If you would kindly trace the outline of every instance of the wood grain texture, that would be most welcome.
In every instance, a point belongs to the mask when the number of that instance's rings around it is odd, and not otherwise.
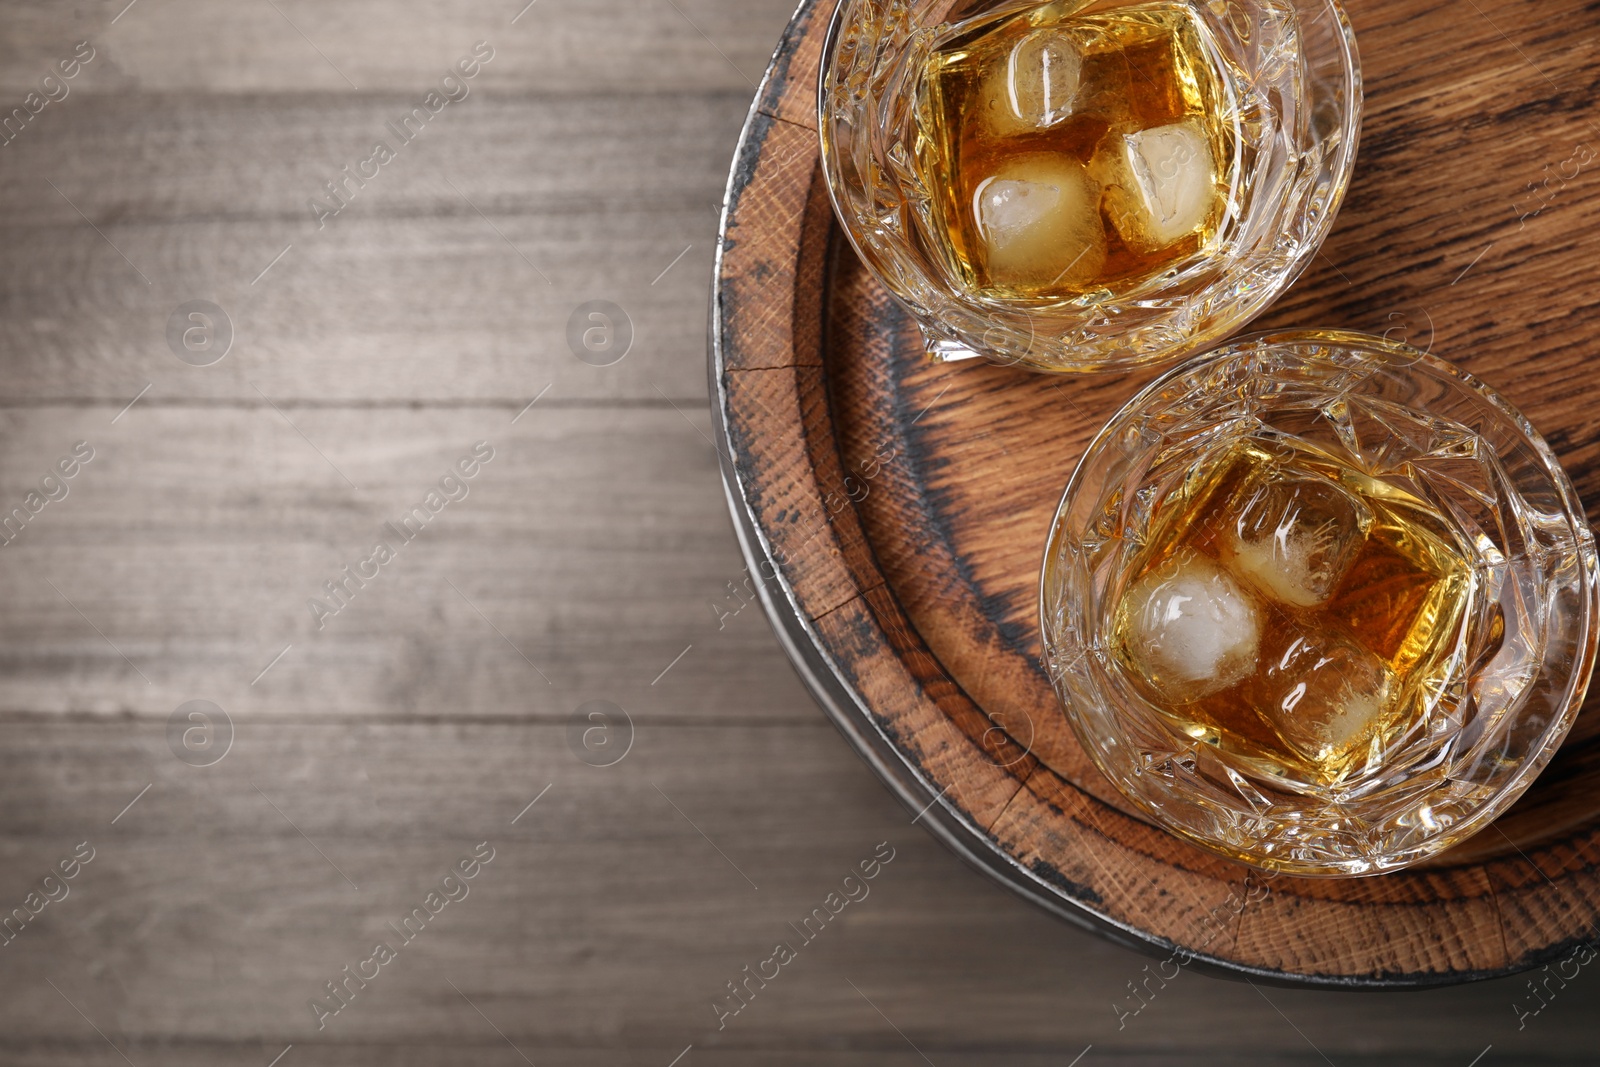
[[[0,893],[16,900],[79,840],[97,849],[62,899],[4,948],[7,1062],[122,1062],[43,979],[51,981],[135,1062],[265,1064],[289,1043],[312,1062],[361,1062],[387,1054],[420,1063],[522,1062],[445,980],[449,979],[531,1059],[664,1066],[687,1045],[722,1062],[857,1063],[911,1053],[895,1026],[936,1063],[1062,1064],[1091,1044],[1112,1063],[1208,1063],[1197,1043],[1254,1065],[1323,1063],[1294,1025],[1338,1063],[1466,1063],[1488,1043],[1518,1048],[1508,983],[1396,996],[1270,991],[1182,973],[1119,1030],[1114,1009],[1149,962],[1004,897],[926,838],[817,715],[809,721],[770,727],[712,725],[640,730],[635,753],[612,769],[588,768],[569,758],[560,724],[241,723],[235,750],[213,768],[183,767],[167,752],[161,722],[10,724],[0,759],[0,803],[10,815],[0,850]],[[306,1001],[423,897],[445,867],[485,839],[497,850],[464,899],[449,906],[320,1032]],[[896,849],[862,902],[850,905],[720,1032],[712,997],[809,913],[882,840]],[[1565,1005],[1558,999],[1521,1040],[1534,1050],[1582,1049],[1592,1026],[1579,992]],[[152,787],[114,826],[108,823],[147,783]],[[548,784],[551,789],[513,826],[510,821]],[[722,760],[714,776],[702,766],[708,750]]]
[[[707,280],[728,158],[749,92],[549,99],[492,93],[493,64],[480,76],[487,84],[444,112],[321,228],[307,206],[344,167],[356,164],[415,101],[404,95],[338,97],[324,103],[262,95],[207,97],[71,96],[6,148],[0,182],[0,215],[15,236],[0,306],[12,327],[0,341],[13,401],[94,397],[124,403],[149,381],[156,395],[259,401],[251,382],[271,397],[325,402],[527,400],[549,383],[554,398],[658,400],[703,397],[704,375],[658,354],[703,344]],[[635,330],[631,360],[654,373],[592,367],[571,358],[565,331],[573,308],[598,296],[624,307]],[[165,342],[166,320],[178,303],[198,297],[219,303],[234,321],[235,350],[215,367],[191,369],[173,359]]]
[[[0,713],[167,714],[186,699],[231,692],[230,713],[302,719],[320,705],[347,717],[526,715],[529,701],[575,707],[589,694],[651,691],[653,700],[629,713],[687,715],[694,718],[748,716],[745,697],[764,677],[751,654],[768,639],[748,599],[717,491],[705,411],[685,417],[667,404],[619,409],[563,406],[549,397],[512,424],[515,408],[314,408],[146,406],[148,397],[111,426],[117,408],[35,406],[0,417],[0,499],[16,505],[75,439],[97,449],[62,500],[49,504],[0,554],[11,611],[0,671]],[[495,455],[409,544],[384,527],[400,524],[481,440]],[[326,590],[382,540],[396,556],[362,587],[347,585],[348,605],[329,617],[310,610],[310,601],[340,607]],[[653,687],[649,683],[692,641],[694,652]],[[289,644],[293,649],[254,686],[251,681]]]
[[[87,0],[65,13],[49,0],[17,0],[8,14],[8,31],[0,46],[1,86],[25,91],[78,39],[105,44],[110,60],[87,85],[108,92],[134,90],[144,97],[170,93],[214,96],[255,93],[348,95],[411,92],[442,75],[476,40],[487,40],[498,50],[492,69],[505,89],[559,97],[598,92],[639,98],[664,91],[737,90],[748,100],[771,53],[786,6],[769,2],[738,5],[712,0],[674,0],[674,4],[597,0],[568,5],[487,0],[447,0],[398,8],[381,0],[286,0],[234,9],[200,0],[138,0],[141,18],[117,18],[128,0]]]
[[[719,292],[721,382],[735,487],[785,585],[778,609],[794,611],[845,694],[897,753],[996,871],[1019,863],[1039,881],[1038,899],[1067,901],[1101,923],[1247,971],[1312,981],[1402,985],[1462,981],[1539,965],[1566,955],[1600,923],[1597,715],[1593,700],[1545,778],[1493,829],[1426,867],[1369,880],[1276,880],[1264,896],[1252,892],[1242,869],[1210,858],[1145,824],[1093,767],[1062,717],[1038,659],[1038,557],[1066,477],[1096,431],[1150,375],[1053,378],[985,364],[928,365],[914,326],[844,246],[831,217],[814,210],[822,180],[798,103],[814,84],[830,3],[804,7],[773,68],[737,158]],[[1410,340],[1503,386],[1555,446],[1587,501],[1600,499],[1590,412],[1600,391],[1586,363],[1600,325],[1589,291],[1600,281],[1591,238],[1595,198],[1574,189],[1599,153],[1583,87],[1600,74],[1595,57],[1580,47],[1537,69],[1487,16],[1472,21],[1465,40],[1413,64],[1408,50],[1457,22],[1452,8],[1422,3],[1352,6],[1372,85],[1362,165],[1339,224],[1311,274],[1266,318],[1272,325],[1343,325]],[[1541,170],[1502,130],[1535,107],[1551,117],[1540,129],[1557,178],[1536,198],[1514,175]],[[1495,9],[1534,41],[1555,26],[1593,22],[1593,10],[1575,3]],[[999,768],[980,745],[949,743],[952,725],[969,739],[1001,735],[1030,757]],[[820,248],[831,255],[821,311],[810,298]],[[797,531],[795,514],[825,513],[828,526]],[[1215,929],[1219,907],[1236,900],[1224,935]]]
[[[1483,1062],[1588,1063],[1593,1039],[1587,972],[1519,1031],[1520,980],[1397,997],[1255,989],[1189,970],[1158,988],[1145,959],[1002,893],[932,841],[826,723],[769,634],[727,519],[705,398],[705,316],[719,207],[741,122],[793,6],[789,0],[540,0],[512,26],[522,0],[275,1],[127,0],[18,0],[0,16],[0,85],[13,105],[72,41],[94,39],[103,56],[0,157],[0,496],[11,507],[76,439],[92,441],[98,456],[0,560],[0,915],[81,840],[98,856],[0,955],[0,1063],[35,1067],[601,1064],[646,1067],[676,1067],[1066,1067],[1151,1065],[1463,1067],[1493,1042]],[[303,201],[478,38],[498,50],[468,99],[320,232]],[[482,878],[321,1032],[305,1002],[471,845],[488,838],[501,850]],[[303,602],[478,439],[498,455],[385,574],[319,632]],[[885,839],[898,857],[752,1005],[719,1032],[710,1004]],[[179,364],[161,336],[173,304],[199,295],[225,303],[239,328],[237,348],[210,369]],[[167,721],[179,701],[213,699],[234,716],[236,747],[214,768],[185,767],[168,750]],[[579,363],[563,337],[571,309],[590,298],[623,304],[639,336],[628,358],[608,369]],[[613,769],[585,767],[569,749],[569,719],[590,699],[614,700],[634,719],[634,749]],[[999,765],[1014,760],[1003,734],[955,724],[940,751],[975,745]],[[1510,869],[1499,884],[1506,907],[1544,908],[1532,869]],[[987,819],[1016,788],[997,770],[965,794]],[[938,662],[908,616],[894,634],[924,677]],[[48,183],[53,182],[151,278],[150,287]],[[1582,42],[1523,43],[1543,67]],[[843,458],[859,471],[885,438],[873,432]],[[1140,980],[1157,994],[1136,1016],[1127,1013]],[[496,628],[552,677],[547,687]],[[295,248],[252,287],[249,282],[290,242]],[[804,92],[783,113],[806,125]]]

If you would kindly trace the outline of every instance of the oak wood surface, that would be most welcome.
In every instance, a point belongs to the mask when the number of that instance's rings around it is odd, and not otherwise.
[[[1585,1063],[1592,1040],[1587,971],[1519,1032],[1512,1005],[1529,997],[1519,980],[1400,997],[1255,989],[1186,970],[1118,1028],[1148,959],[1060,923],[995,888],[926,837],[841,740],[805,693],[760,614],[727,588],[744,577],[708,438],[703,332],[717,212],[734,144],[757,80],[790,14],[787,0],[540,0],[511,25],[522,3],[201,2],[197,0],[31,1],[0,11],[0,91],[14,104],[76,40],[93,39],[100,56],[0,157],[0,500],[13,507],[76,439],[93,442],[97,456],[0,556],[0,908],[15,907],[80,840],[97,856],[0,954],[0,1063],[24,1065],[437,1065],[604,1064],[677,1065],[1027,1067],[1114,1064],[1467,1064],[1492,1041],[1494,1062]],[[321,232],[303,201],[479,38],[497,50],[469,97]],[[479,439],[497,456],[377,581],[319,631],[304,602]],[[481,840],[499,851],[472,888],[321,1032],[305,1002]],[[898,850],[874,886],[721,1032],[710,1003],[883,840]],[[216,299],[235,317],[236,349],[209,369],[178,363],[162,335],[174,305]],[[639,338],[626,360],[604,369],[576,361],[563,335],[570,310],[590,298],[622,304]],[[235,746],[215,767],[186,767],[167,748],[168,716],[189,699],[215,700],[233,716]],[[586,767],[568,747],[574,709],[611,699],[633,717],[635,747],[615,768]],[[1582,40],[1520,41],[1543,66]]]
[[[803,5],[741,145],[720,280],[721,380],[737,488],[784,583],[784,596],[840,685],[845,716],[864,714],[925,786],[913,793],[950,811],[960,835],[1000,870],[1016,861],[1045,883],[1036,896],[1071,901],[1096,920],[1242,968],[1286,978],[1393,985],[1462,981],[1557,961],[1600,923],[1594,754],[1600,721],[1585,713],[1549,774],[1496,828],[1426,867],[1371,880],[1284,880],[1253,890],[1244,873],[1148,827],[1095,771],[1066,725],[1040,667],[1036,617],[1038,558],[1062,485],[1090,437],[1149,375],[1054,378],[985,364],[929,365],[914,327],[846,249],[825,207],[811,115],[804,110],[831,4]],[[1548,172],[1557,176],[1538,198],[1503,181],[1527,160],[1528,145],[1501,137],[1499,114],[1463,119],[1459,96],[1520,115],[1528,108],[1470,78],[1502,31],[1486,16],[1469,24],[1470,51],[1440,49],[1419,61],[1408,50],[1457,21],[1449,6],[1388,4],[1366,24],[1359,2],[1351,12],[1370,53],[1368,143],[1345,214],[1316,267],[1263,324],[1352,326],[1411,340],[1498,383],[1549,436],[1587,500],[1597,499],[1589,412],[1600,392],[1586,361],[1599,326],[1589,292],[1599,269],[1581,238],[1594,205],[1569,189],[1599,154],[1589,147],[1589,96],[1570,87],[1594,77],[1593,57],[1580,47],[1539,68],[1521,53],[1492,62],[1496,89],[1528,83],[1550,121],[1540,135],[1570,145]],[[1498,7],[1532,33],[1593,19],[1576,4]],[[1218,907],[1257,892],[1217,930]],[[1447,283],[1435,276],[1464,249]]]

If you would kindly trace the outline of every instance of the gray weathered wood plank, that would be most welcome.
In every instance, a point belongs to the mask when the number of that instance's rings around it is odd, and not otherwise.
[[[239,714],[295,718],[318,712],[349,718],[564,716],[584,700],[607,697],[643,717],[734,718],[793,712],[799,690],[753,599],[723,506],[704,408],[563,406],[552,395],[531,408],[339,408],[207,407],[133,406],[114,423],[115,406],[13,408],[0,417],[0,500],[8,517],[79,439],[95,448],[95,457],[0,550],[0,574],[9,607],[0,626],[0,711],[165,714],[188,699],[211,698]],[[409,544],[385,524],[400,525],[481,441],[495,453],[473,478],[452,481],[457,503],[439,494],[440,511]],[[388,564],[364,567],[380,539],[395,552]],[[343,567],[377,574],[361,586],[347,580]],[[254,685],[251,681],[289,644],[292,650]],[[325,590],[341,581],[347,607]]]
[[[609,1049],[643,1063],[651,1049],[801,1050],[888,1053],[902,1046],[864,994],[937,1064],[990,1049],[988,1063],[1067,1062],[1088,1044],[1122,1062],[1177,1062],[1197,1045],[1221,1042],[1266,1062],[1308,1062],[1308,1037],[1335,1062],[1379,1062],[1378,1050],[1464,1065],[1489,1042],[1513,1056],[1520,1045],[1510,1004],[1521,993],[1515,981],[1405,997],[1286,992],[1180,974],[1120,1029],[1113,1006],[1147,961],[1008,898],[931,842],[819,720],[809,724],[642,729],[628,758],[606,770],[577,763],[557,726],[269,725],[243,720],[233,751],[209,769],[183,766],[168,751],[158,723],[12,725],[0,780],[5,810],[44,796],[1,837],[0,901],[15,898],[82,839],[97,849],[70,889],[2,952],[9,975],[7,1045],[83,1036],[81,1024],[42,979],[48,977],[109,1035],[156,1055],[170,1034],[189,1042],[261,1041],[263,1046],[457,1039],[491,1052],[481,1021],[446,983],[447,977],[537,1062],[575,1050]],[[455,860],[488,839],[496,857],[390,965],[319,1031],[308,1000],[399,920]],[[792,928],[884,840],[895,850],[867,891],[805,944]],[[782,940],[794,942],[798,957],[719,1031],[711,999]],[[1576,1049],[1587,1027],[1580,995],[1558,998],[1520,1040]],[[147,783],[152,787],[113,826],[108,823]]]
[[[334,204],[322,187],[365,154],[405,110],[403,99],[237,98],[74,98],[54,126],[24,131],[0,161],[0,314],[10,326],[0,337],[0,380],[9,401],[88,396],[123,402],[150,381],[154,396],[256,398],[251,381],[275,397],[328,401],[511,401],[551,384],[554,397],[647,400],[704,397],[703,349],[717,216],[732,145],[748,101],[736,93],[669,97],[471,98],[447,112],[362,188],[346,183],[347,207],[318,225],[307,202]],[[214,300],[233,321],[234,347],[213,367],[189,367],[170,351],[166,324],[179,303]],[[632,325],[633,346],[622,361],[604,368],[579,361],[567,337],[577,307],[594,299],[619,305]]]
[[[89,39],[104,51],[104,64],[85,73],[85,90],[222,94],[264,92],[347,94],[357,92],[424,91],[479,40],[491,42],[497,54],[489,69],[497,86],[505,90],[568,93],[602,89],[638,93],[713,89],[752,93],[794,4],[787,0],[536,0],[461,0],[400,4],[376,0],[279,0],[275,3],[220,4],[203,0],[140,0],[119,19],[129,0],[92,0],[66,9],[48,0],[21,0],[8,6],[7,33],[0,41],[0,88],[20,96],[79,40]]]

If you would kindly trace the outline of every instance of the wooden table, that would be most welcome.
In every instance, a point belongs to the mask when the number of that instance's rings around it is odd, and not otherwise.
[[[0,1060],[8,1064],[476,1064],[1041,1065],[1144,1064],[1471,1064],[1588,1062],[1593,978],[1548,979],[1542,1011],[1522,979],[1406,996],[1294,992],[1179,974],[1037,913],[966,869],[911,821],[812,706],[748,596],[708,437],[704,324],[716,214],[735,135],[788,9],[781,0],[542,0],[534,4],[153,0],[29,1],[0,19],[0,105],[25,109],[0,157],[1,513],[23,508],[0,552],[6,606],[0,669],[0,909],[22,908],[0,943]],[[567,340],[575,308],[600,299],[622,307],[634,334],[625,359],[589,352]],[[1564,39],[1493,39],[1485,78],[1595,46],[1592,24]],[[222,307],[234,338],[218,360],[220,318],[168,320],[201,299]],[[444,876],[484,841],[494,853],[468,883]],[[725,984],[772,967],[736,1015]],[[603,699],[632,721],[577,721],[578,708]],[[188,720],[189,701],[212,701],[233,724],[230,748],[221,719]],[[81,440],[94,458],[43,482]],[[494,58],[444,83],[481,40]],[[1403,71],[1401,57],[1367,57],[1369,76]],[[844,877],[891,849],[869,883]],[[409,144],[389,129],[421,106]],[[80,40],[94,56],[59,78]],[[1576,178],[1560,192],[1571,203],[1592,195]],[[417,504],[411,541],[393,531]],[[323,185],[345,180],[342,209]],[[1540,96],[1521,76],[1504,90]]]

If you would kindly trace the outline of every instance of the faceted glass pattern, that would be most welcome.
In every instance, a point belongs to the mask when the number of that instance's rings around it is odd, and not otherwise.
[[[1238,136],[1221,176],[1226,192],[1215,234],[1156,275],[1133,283],[1029,300],[1008,259],[992,264],[999,282],[1018,290],[1007,296],[974,285],[952,261],[942,208],[949,184],[924,164],[932,137],[919,110],[920,85],[929,58],[976,21],[1041,7],[1036,0],[841,0],[828,37],[818,94],[824,172],[839,221],[864,263],[915,316],[935,359],[975,357],[1055,372],[1113,370],[1170,361],[1220,342],[1264,309],[1301,274],[1330,229],[1353,168],[1360,124],[1361,80],[1353,33],[1338,0],[1178,0],[1204,31],[1208,56],[1226,84],[1213,119]],[[1004,253],[1034,271],[1056,245],[1070,251],[1076,232],[1032,199],[1005,195],[1047,185],[1057,199],[1080,199],[1083,167],[1069,159],[1070,179],[1052,180],[1043,156],[1018,160],[1019,175],[999,174],[983,204],[984,220],[999,231],[1025,223],[1038,226]],[[1023,56],[1053,73],[1031,94],[1012,88],[1012,107],[1044,122],[1076,88],[1077,69],[1064,56]],[[1180,139],[1197,137],[1184,123],[1129,135],[1127,167],[1166,168],[1198,154]],[[1181,232],[1206,212],[1172,188],[1160,214]],[[1139,205],[1118,204],[1114,174],[1095,175],[1107,188],[1110,217],[1120,219]],[[1052,8],[1085,9],[1086,18],[1118,5],[1060,0]],[[1079,253],[1060,274],[1069,281],[1097,258]]]
[[[1101,770],[1159,826],[1228,857],[1292,875],[1363,875],[1395,870],[1439,853],[1483,828],[1516,799],[1551,758],[1579,712],[1596,651],[1597,565],[1594,539],[1569,480],[1543,440],[1515,410],[1488,387],[1440,360],[1378,338],[1340,332],[1299,332],[1241,342],[1169,372],[1128,404],[1094,440],[1067,489],[1047,547],[1040,595],[1047,668],[1076,734]],[[1450,554],[1471,569],[1471,595],[1440,683],[1427,688],[1425,711],[1353,772],[1330,781],[1284,773],[1177,730],[1129,679],[1112,654],[1114,618],[1162,502],[1212,456],[1262,438],[1303,445],[1428,504],[1452,526]],[[1359,686],[1376,670],[1357,649],[1323,657],[1329,686]],[[1261,496],[1246,511],[1243,528],[1281,506]],[[1285,586],[1283,596],[1324,595],[1302,583]],[[1274,668],[1294,669],[1291,650]],[[1205,570],[1188,581],[1215,581]],[[1312,743],[1289,732],[1290,745]],[[1374,595],[1398,595],[1374,584]]]

